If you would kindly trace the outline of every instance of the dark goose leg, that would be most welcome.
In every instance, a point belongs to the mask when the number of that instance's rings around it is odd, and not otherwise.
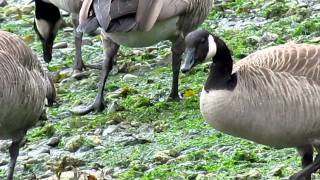
[[[105,84],[109,74],[111,71],[114,64],[116,54],[117,54],[119,47],[119,45],[115,43],[110,39],[108,38],[104,38],[103,41],[104,46],[105,50],[105,59],[102,66],[102,70],[98,87],[98,93],[93,104],[83,109],[81,108],[77,108],[73,110],[73,113],[80,115],[84,115],[89,113],[92,111],[102,111],[105,107],[103,102],[104,100],[104,95],[103,95]]]
[[[12,141],[12,143],[9,149],[10,157],[9,170],[7,178],[7,180],[13,180],[14,169],[15,167],[17,158],[19,154],[19,150],[21,141],[22,141],[23,137],[16,140]]]
[[[182,57],[181,57],[184,51],[185,47],[184,40],[182,37],[179,37],[173,41],[172,42],[172,72],[173,70],[172,85],[171,92],[169,96],[169,100],[179,100],[180,98],[178,93],[179,79],[179,74],[181,63]]]

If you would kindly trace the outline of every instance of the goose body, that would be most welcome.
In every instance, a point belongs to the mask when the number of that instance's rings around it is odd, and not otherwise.
[[[82,3],[82,1],[80,0],[43,0],[44,2],[53,4],[54,5],[57,7],[58,7],[63,10],[68,12],[78,14],[80,10]]]
[[[79,16],[79,25],[78,30],[82,32],[88,32],[93,31],[99,27],[102,29],[103,39],[105,47],[105,52],[106,58],[103,64],[101,77],[99,84],[98,94],[93,104],[85,108],[74,111],[77,114],[86,114],[94,110],[99,111],[104,110],[103,97],[103,90],[107,79],[110,72],[120,45],[131,47],[145,47],[153,45],[164,40],[170,40],[172,43],[172,59],[173,79],[171,91],[169,98],[175,100],[179,99],[178,90],[178,85],[179,71],[181,63],[181,59],[184,49],[184,37],[202,23],[210,12],[212,6],[213,0],[84,0]]]
[[[154,26],[151,30],[147,32],[143,32],[138,30],[133,30],[129,32],[102,33],[104,34],[104,36],[108,37],[113,41],[119,44],[129,47],[144,47],[151,46],[163,40],[168,40],[172,38],[174,34],[180,34],[177,30],[177,23],[178,19],[179,18],[175,17],[160,22],[154,25]]]
[[[320,114],[319,110],[320,106],[320,46],[316,45],[300,44],[288,44],[276,46],[260,50],[234,64],[233,65],[230,51],[226,44],[219,38],[210,34],[206,31],[198,30],[189,34],[186,39],[186,60],[181,71],[186,72],[197,64],[202,62],[207,58],[212,58],[213,63],[211,64],[209,75],[201,93],[200,102],[200,110],[205,120],[216,129],[227,134],[247,139],[262,144],[278,148],[296,147],[302,158],[302,166],[304,169],[292,177],[292,179],[311,179],[311,174],[320,168],[320,155],[313,162],[313,147],[320,151]]]
[[[4,31],[0,31],[0,112],[0,139],[12,139],[12,144],[9,151],[11,159],[9,166],[8,179],[11,180],[13,177],[13,173],[19,150],[19,146],[21,141],[25,135],[26,131],[37,122],[43,110],[46,97],[50,103],[55,99],[55,92],[53,83],[42,69],[31,49],[16,35]]]
[[[234,73],[237,78],[237,84],[233,90],[218,90],[202,91],[200,101],[201,111],[207,122],[217,129],[232,135],[248,139],[263,144],[279,148],[288,147],[296,147],[303,146],[317,142],[320,137],[320,68],[320,46],[310,45],[291,44],[278,46],[259,51],[242,60],[234,65]]]

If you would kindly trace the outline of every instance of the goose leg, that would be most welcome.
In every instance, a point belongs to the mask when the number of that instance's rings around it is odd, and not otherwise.
[[[299,147],[298,146],[297,150],[299,154],[301,157],[301,164],[302,168],[306,168],[308,165],[312,164],[313,160],[313,147],[310,145],[307,146]],[[304,179],[311,180],[311,173],[310,175],[306,175]]]
[[[84,69],[84,64],[82,58],[82,51],[81,47],[82,45],[82,41],[83,33],[76,30],[79,24],[79,15],[77,14],[72,14],[72,20],[74,29],[75,39],[75,48],[76,54],[75,56],[73,69],[76,71],[80,72],[81,71]]]
[[[316,172],[316,171],[320,169],[320,155],[318,154],[315,159],[314,162],[307,166],[302,170],[300,171],[296,174],[290,177],[290,180],[308,180],[309,177],[311,180],[311,174]]]
[[[169,96],[169,100],[180,100],[180,98],[178,92],[179,78],[179,74],[181,63],[182,57],[181,57],[184,51],[185,47],[184,40],[182,37],[179,37],[173,41],[172,42],[172,68],[173,74],[172,83],[172,87],[171,92]]]
[[[11,145],[9,149],[10,157],[9,170],[7,178],[7,180],[13,180],[14,169],[16,164],[17,156],[18,158],[19,152],[20,144],[23,138],[19,138],[18,140],[14,140]]]
[[[80,115],[88,114],[90,112],[95,110],[96,111],[102,111],[105,107],[103,102],[104,100],[103,92],[104,90],[105,84],[109,74],[111,71],[114,64],[116,54],[117,54],[119,47],[119,45],[115,43],[109,38],[105,37],[104,39],[103,37],[103,43],[105,51],[105,58],[107,58],[103,61],[102,70],[99,83],[98,86],[98,95],[97,95],[93,104],[83,109],[75,110],[73,110],[74,113]]]

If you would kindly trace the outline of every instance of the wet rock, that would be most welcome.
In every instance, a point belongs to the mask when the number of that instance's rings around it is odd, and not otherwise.
[[[93,134],[96,135],[102,135],[103,131],[101,128],[98,128],[97,130],[96,128]]]
[[[32,157],[36,157],[40,155],[41,154],[45,154],[43,153],[49,154],[50,152],[50,147],[46,146],[44,147],[40,147],[40,148],[29,152],[28,155],[28,156]]]
[[[10,162],[4,159],[0,159],[0,166],[4,166],[8,164]]]
[[[80,80],[88,78],[92,72],[93,71],[84,71],[86,72],[81,72],[73,74],[71,77],[77,80]]]
[[[219,177],[217,175],[210,173],[208,174],[198,174],[195,179],[196,180],[207,180],[216,179]]]
[[[71,27],[67,27],[62,30],[65,32],[73,32],[74,30],[75,29]]]
[[[313,43],[319,43],[320,41],[320,37],[316,37],[316,38],[311,39],[310,42]]]
[[[78,136],[73,137],[69,140],[67,142],[65,145],[65,150],[72,152],[74,152],[78,150],[83,144],[84,142],[84,138],[80,135],[76,135]]]
[[[85,45],[92,46],[93,44],[92,40],[88,39],[83,39],[82,41],[82,45]]]
[[[247,38],[247,43],[251,45],[255,45],[259,43],[261,40],[261,38],[257,36],[251,36]]]
[[[260,179],[261,177],[261,173],[259,171],[255,170],[250,170],[249,172],[242,174],[237,175],[235,178],[235,180],[241,180],[256,179]]]
[[[34,10],[34,6],[30,5],[25,5],[27,6],[23,6],[21,9],[21,12],[24,14],[29,15],[27,14],[32,14],[30,13]]]
[[[20,11],[19,8],[14,6],[10,7],[8,6],[7,10],[6,8],[4,14],[6,16],[10,16],[15,14]]]
[[[272,170],[271,171],[272,176],[283,177],[284,177],[284,174],[285,166],[281,165],[283,166],[280,166],[276,167]]]
[[[273,33],[267,32],[265,33],[264,33],[262,37],[262,41],[266,43],[274,42],[278,37],[278,35]]]
[[[118,111],[122,109],[117,102],[117,100],[115,100],[115,102],[114,100],[108,108],[108,111],[106,112],[111,113]]]
[[[138,78],[139,77],[131,74],[127,74],[123,76],[123,80],[126,81],[134,80]]]
[[[53,79],[55,83],[58,83],[72,76],[73,70],[72,68],[67,68],[65,69],[64,69],[53,75]]]
[[[108,128],[104,130],[102,134],[102,136],[107,136],[112,133],[116,131],[119,127],[119,125],[110,125],[107,127]]]
[[[5,154],[8,150],[11,144],[11,142],[7,140],[0,140],[0,152],[5,152]]]
[[[65,42],[60,42],[58,43],[57,43],[53,45],[53,49],[61,49],[69,47],[67,46],[69,45]]]
[[[154,159],[162,164],[163,164],[170,160],[171,159],[173,158],[165,153],[161,152],[157,152],[154,157]]]
[[[50,138],[47,144],[48,145],[52,147],[56,147],[60,142],[60,138],[58,137],[53,137],[51,138]]]
[[[164,150],[166,151],[161,151],[156,153],[154,157],[154,159],[162,164],[163,164],[167,162],[171,159],[175,157],[178,157],[179,154],[180,153],[174,150]]]

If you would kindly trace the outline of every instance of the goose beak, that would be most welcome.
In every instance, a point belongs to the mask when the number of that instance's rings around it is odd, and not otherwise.
[[[185,51],[185,56],[186,54],[184,64],[182,65],[181,70],[182,73],[186,73],[190,71],[195,65],[195,59],[194,55],[195,53],[195,49],[193,48],[187,48]]]

